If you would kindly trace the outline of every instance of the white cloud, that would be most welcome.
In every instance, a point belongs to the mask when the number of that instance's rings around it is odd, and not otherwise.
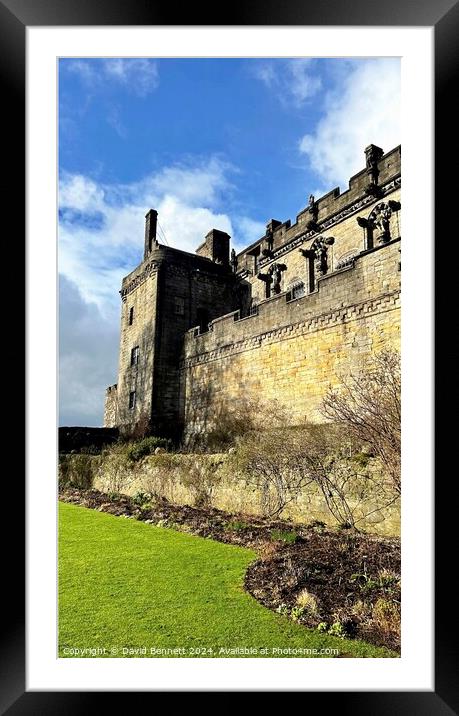
[[[60,207],[67,207],[84,212],[89,211],[99,211],[103,209],[104,205],[104,190],[92,180],[80,175],[65,175],[59,186],[59,203]]]
[[[325,110],[313,133],[305,135],[299,143],[300,151],[307,156],[311,167],[323,183],[324,191],[328,191],[337,184],[346,189],[349,177],[364,167],[364,148],[372,143],[382,147],[386,152],[400,143],[400,61],[395,58],[379,58],[360,61],[351,64],[350,70],[333,89],[328,92],[325,99]]]
[[[128,135],[128,131],[121,118],[120,108],[114,105],[108,109],[107,116],[107,121],[109,125],[113,128],[120,138],[125,139]]]
[[[236,250],[240,251],[265,235],[266,229],[266,224],[247,217],[235,217],[234,221],[237,237]]]
[[[158,220],[169,245],[193,253],[211,228],[217,228],[232,235],[232,228],[231,221],[227,215],[213,212],[205,207],[197,207],[189,206],[178,198],[167,193],[159,204],[159,215]]]
[[[86,60],[77,59],[71,61],[65,62],[64,66],[71,72],[78,75],[82,81],[88,84],[91,84],[96,81],[97,75],[95,70],[95,66],[91,61],[91,63]]]
[[[315,95],[320,90],[322,83],[320,76],[314,70],[313,60],[304,58],[306,59],[298,59],[290,60],[287,65],[287,71],[290,79],[288,85],[295,102],[300,105]]]
[[[82,175],[63,174],[60,184],[59,267],[61,277],[61,363],[60,367],[61,401],[61,423],[86,424],[102,424],[105,386],[116,381],[120,301],[119,292],[122,278],[136,267],[142,258],[145,213],[150,208],[157,208],[160,231],[158,237],[162,243],[162,231],[171,246],[193,253],[210,229],[215,228],[234,234],[231,218],[219,210],[223,197],[227,201],[233,188],[228,176],[233,169],[218,158],[213,157],[207,160],[168,167],[135,183],[124,185],[102,184]],[[236,244],[248,243],[264,233],[264,225],[241,215],[234,222]]]
[[[274,65],[272,61],[270,62],[260,62],[254,65],[253,70],[253,75],[258,79],[264,83],[267,87],[271,87],[276,81],[277,77],[277,73]]]
[[[226,176],[230,168],[216,157],[193,166],[179,165],[167,168],[140,181],[129,185],[102,185],[85,176],[64,174],[61,178],[59,200],[61,215],[59,235],[60,246],[59,263],[60,272],[77,284],[85,300],[96,304],[104,314],[107,306],[118,300],[117,294],[122,276],[135,267],[141,258],[143,248],[144,216],[149,207],[159,211],[159,223],[170,245],[193,253],[211,227],[233,233],[231,221],[227,215],[217,210],[223,191],[230,191],[231,185]]]
[[[145,191],[163,194],[171,194],[187,204],[195,205],[202,203],[207,206],[212,206],[216,204],[223,192],[228,192],[233,188],[227,176],[235,168],[217,157],[211,157],[210,160],[200,162],[191,166],[179,165],[163,168],[161,172],[146,180],[143,185]]]
[[[103,65],[106,76],[114,79],[133,91],[140,96],[145,96],[155,89],[159,83],[158,68],[156,62],[146,58],[113,58],[103,60]]]
[[[128,91],[141,97],[145,97],[157,88],[159,81],[158,65],[154,60],[143,58],[92,58],[91,60],[83,59],[78,59],[67,62],[64,66],[70,71],[78,75],[82,82],[91,87],[98,86],[109,81],[122,86]]]
[[[292,104],[300,106],[317,94],[322,85],[315,61],[311,58],[295,58],[286,60],[277,59],[255,63],[252,67],[253,75],[270,89],[275,91],[279,99],[284,105]]]
[[[110,320],[103,316],[95,305],[85,301],[76,284],[64,276],[60,276],[59,285],[59,340],[60,346],[59,369],[60,424],[93,426],[102,425],[102,419],[105,389],[113,380],[116,370],[118,358],[118,312],[114,313]]]

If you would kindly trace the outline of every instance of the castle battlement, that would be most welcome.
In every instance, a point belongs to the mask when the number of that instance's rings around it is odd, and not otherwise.
[[[341,193],[339,186],[316,200],[313,196],[309,196],[309,205],[298,213],[295,224],[289,220],[282,222],[273,219],[268,223],[266,235],[262,237],[238,254],[238,269],[240,273],[253,271],[253,256],[258,256],[257,266],[262,266],[269,262],[270,256],[263,256],[263,249],[273,252],[274,256],[280,256],[295,245],[313,238],[317,233],[328,231],[340,222],[374,204],[375,199],[382,199],[401,187],[401,146],[397,147],[385,154],[377,147],[371,145],[367,149],[367,167],[351,177],[348,189]],[[273,245],[269,248],[264,245],[268,236]]]

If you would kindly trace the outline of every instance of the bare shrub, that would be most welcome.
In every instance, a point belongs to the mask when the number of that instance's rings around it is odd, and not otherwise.
[[[378,598],[372,609],[371,622],[386,642],[398,644],[400,636],[400,630],[401,612],[400,603],[394,599]]]
[[[211,427],[206,429],[202,434],[196,434],[189,440],[188,449],[218,452],[226,451],[235,444],[248,433],[262,430],[271,425],[283,425],[287,420],[285,410],[276,400],[268,402],[255,398],[240,398],[230,405],[213,405],[212,416],[212,421],[208,420],[207,424],[211,422]]]
[[[213,494],[216,487],[220,479],[218,472],[219,468],[222,464],[222,460],[209,459],[209,456],[201,456],[193,460],[188,471],[182,477],[182,484],[188,488],[192,494],[195,506],[204,508],[211,507]]]
[[[231,457],[236,472],[244,476],[245,482],[260,491],[260,506],[263,514],[270,517],[279,516],[288,504],[297,499],[298,495],[305,486],[311,482],[310,476],[306,476],[297,461],[290,434],[294,432],[280,428],[259,432],[252,432],[248,434],[239,442],[237,450]]]
[[[149,464],[147,473],[143,478],[142,483],[146,490],[153,495],[155,499],[161,499],[165,498],[170,499],[173,495],[173,488],[180,480],[180,473],[183,467],[179,456],[169,453],[154,455],[154,457]]]
[[[134,468],[128,457],[126,445],[118,444],[103,452],[98,471],[99,482],[105,492],[121,493],[136,479],[136,473]]]
[[[373,356],[370,363],[358,373],[342,379],[341,387],[329,391],[323,400],[322,411],[325,418],[343,427],[354,441],[368,446],[373,454],[379,457],[387,472],[393,488],[400,495],[401,489],[400,460],[401,456],[401,372],[399,352],[386,350]]]
[[[83,490],[89,489],[92,487],[99,461],[99,457],[89,454],[76,454],[74,455],[61,455],[59,458],[59,488],[64,489],[67,487],[72,487]]]
[[[306,611],[313,615],[317,615],[318,611],[317,598],[304,587],[296,596],[296,604],[301,607]]]
[[[296,428],[279,427],[247,435],[239,444],[236,452],[231,458],[236,472],[242,474],[248,485],[254,485],[260,492],[262,513],[270,517],[279,516],[290,503],[296,500],[309,485],[315,484],[320,490],[331,513],[342,526],[354,526],[354,515],[347,498],[347,488],[350,481],[356,477],[355,467],[347,459],[349,452],[349,443],[338,426],[307,424]]]
[[[64,489],[70,485],[70,467],[71,469],[70,456],[68,455],[59,455],[58,472],[58,481],[59,489]]]

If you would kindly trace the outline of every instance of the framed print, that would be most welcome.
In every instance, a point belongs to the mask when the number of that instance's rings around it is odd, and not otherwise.
[[[178,25],[164,8],[102,3],[92,8],[65,1],[57,7],[8,1],[1,4],[4,87],[10,92],[5,135],[15,171],[25,159],[27,373],[26,566],[25,627],[21,578],[11,579],[11,615],[4,637],[2,707],[8,714],[81,709],[91,692],[180,691],[315,691],[363,713],[452,713],[458,706],[446,594],[434,595],[433,506],[438,510],[436,551],[451,541],[445,490],[433,497],[433,175],[441,176],[455,136],[449,104],[452,94],[457,5],[415,8],[409,5],[299,6],[239,7],[223,19],[184,10]],[[435,229],[450,207],[450,183],[436,192]],[[7,182],[8,202],[17,217],[23,214],[18,182]],[[6,574],[18,566],[18,550],[7,554]],[[402,257],[401,226],[410,237]]]

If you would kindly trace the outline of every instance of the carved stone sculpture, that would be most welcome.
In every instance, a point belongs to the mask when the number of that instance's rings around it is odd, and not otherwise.
[[[384,202],[380,202],[373,210],[370,216],[370,220],[373,227],[373,235],[375,240],[380,244],[386,243],[391,239],[390,230],[390,219],[392,214],[392,210],[390,206]]]
[[[230,261],[233,272],[236,273],[238,265],[238,261],[235,249],[233,248],[231,251],[231,256]]]
[[[264,254],[267,248],[267,254],[268,254],[272,253],[274,242],[273,233],[272,229],[268,224],[266,231],[265,239],[266,245],[266,249],[262,250]]]
[[[371,144],[365,149],[366,166],[367,172],[369,176],[372,183],[377,184],[379,174],[378,163],[383,155],[383,150],[375,145]]]
[[[307,229],[317,231],[318,229],[317,221],[318,217],[318,205],[313,194],[309,196],[308,210],[310,218],[307,222]]]
[[[311,250],[314,263],[314,271],[316,278],[325,275],[328,271],[328,247],[334,243],[334,237],[325,238],[321,236],[315,239],[311,246]]]
[[[269,273],[272,279],[272,289],[275,294],[280,293],[281,289],[281,285],[282,273],[286,268],[285,264],[273,263],[269,269],[268,273]]]
[[[365,189],[367,194],[377,197],[381,195],[380,187],[378,185],[379,172],[378,163],[384,154],[383,150],[375,145],[371,144],[365,150],[366,166],[367,174],[369,178],[369,182]]]

